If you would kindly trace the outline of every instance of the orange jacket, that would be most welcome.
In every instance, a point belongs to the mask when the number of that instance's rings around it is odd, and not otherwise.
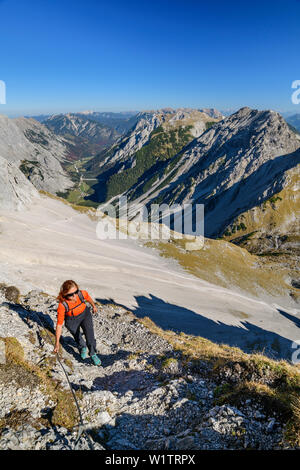
[[[75,298],[75,301],[70,301],[66,299],[65,298],[65,302],[68,304],[69,310],[66,314],[65,312],[65,308],[61,301],[60,303],[59,303],[57,311],[57,323],[58,325],[62,325],[64,323],[65,315],[70,316],[76,316],[80,314],[85,310],[86,306],[86,304],[81,302],[80,297],[79,299],[78,293]],[[91,303],[92,301],[91,297],[90,296],[87,291],[83,290],[81,290],[82,293],[85,300]]]

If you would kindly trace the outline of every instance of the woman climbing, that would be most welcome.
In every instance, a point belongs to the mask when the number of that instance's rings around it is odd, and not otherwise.
[[[59,349],[61,332],[64,321],[66,327],[73,336],[76,342],[83,360],[87,357],[88,350],[94,365],[101,365],[101,362],[96,352],[96,342],[94,334],[93,324],[91,311],[89,306],[86,305],[85,301],[89,302],[93,308],[93,312],[97,313],[97,308],[87,291],[80,290],[76,282],[72,280],[67,280],[62,285],[57,300],[59,300],[56,331],[56,341],[53,353],[58,353]],[[84,341],[80,328],[82,328],[86,341]]]

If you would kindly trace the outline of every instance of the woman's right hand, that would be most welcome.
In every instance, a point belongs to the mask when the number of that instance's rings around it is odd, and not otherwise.
[[[60,342],[60,338],[62,330],[62,325],[57,324],[56,329],[55,346],[53,352],[53,354],[57,354],[59,352]]]

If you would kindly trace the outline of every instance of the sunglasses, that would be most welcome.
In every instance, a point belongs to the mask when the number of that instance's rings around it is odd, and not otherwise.
[[[64,296],[67,300],[68,299],[72,297],[77,294],[78,294],[78,288],[77,290],[69,294],[67,294]]]

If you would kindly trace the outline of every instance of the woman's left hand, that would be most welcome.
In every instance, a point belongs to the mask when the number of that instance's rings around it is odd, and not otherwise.
[[[93,308],[93,313],[96,314],[97,312],[97,308],[95,305]]]

